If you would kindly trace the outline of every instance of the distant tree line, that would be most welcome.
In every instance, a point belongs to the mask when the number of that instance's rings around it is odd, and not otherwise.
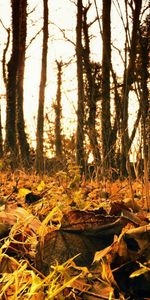
[[[81,174],[89,174],[89,153],[93,158],[92,166],[96,176],[109,178],[124,177],[132,173],[132,165],[130,159],[130,151],[138,128],[140,127],[142,140],[139,150],[141,154],[140,159],[137,158],[136,166],[142,162],[147,179],[150,175],[150,106],[148,85],[149,81],[149,27],[148,2],[140,0],[124,1],[124,13],[122,12],[118,0],[114,4],[119,8],[124,28],[124,51],[122,59],[124,67],[123,78],[118,78],[112,59],[113,38],[111,25],[112,11],[112,0],[102,1],[102,13],[99,12],[96,1],[87,1],[86,5],[80,0],[76,0],[76,39],[75,46],[77,70],[77,126],[75,138],[67,139],[62,133],[62,125],[61,121],[62,115],[62,82],[64,61],[56,61],[57,71],[57,87],[56,100],[53,106],[55,113],[54,136],[53,135],[55,155],[51,160],[45,157],[44,150],[44,136],[45,116],[44,112],[45,90],[47,79],[47,62],[49,27],[49,0],[43,0],[43,39],[41,63],[41,75],[39,89],[39,101],[37,119],[36,142],[34,165],[37,172],[41,174],[47,169],[47,164],[55,170],[55,164],[61,168],[67,163],[67,159],[73,159],[79,167]],[[6,63],[7,44],[3,52],[2,63],[4,81],[6,89],[6,136],[4,141],[2,135],[2,125],[0,119],[0,156],[5,160],[9,159],[10,167],[14,169],[21,166],[27,170],[33,167],[33,155],[27,135],[25,126],[23,105],[24,101],[24,77],[27,30],[27,7],[29,0],[11,0],[12,22],[11,30],[12,38],[12,48],[9,61]],[[91,51],[91,42],[90,29],[96,21],[99,26],[100,36],[102,43],[102,61],[98,62],[93,61]],[[139,104],[139,108],[132,131],[129,135],[129,100],[133,92]],[[95,5],[96,15],[94,21],[88,22],[88,14],[92,5]],[[8,30],[8,45],[10,37],[10,30]]]

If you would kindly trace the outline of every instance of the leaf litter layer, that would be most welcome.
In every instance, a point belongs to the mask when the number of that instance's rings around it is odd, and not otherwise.
[[[86,300],[105,299],[150,299],[150,254],[149,250],[150,242],[150,216],[145,207],[145,191],[142,181],[137,180],[131,183],[127,180],[114,182],[104,181],[98,182],[81,180],[79,176],[69,176],[64,172],[59,172],[53,177],[44,176],[42,179],[34,174],[30,175],[19,171],[13,174],[9,173],[1,173],[0,187],[0,299],[52,299],[56,300],[67,299]]]

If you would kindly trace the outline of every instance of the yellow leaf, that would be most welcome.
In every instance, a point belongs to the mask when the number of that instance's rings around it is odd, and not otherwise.
[[[39,192],[43,191],[45,187],[45,184],[43,180],[42,180],[38,186],[37,189]]]
[[[21,197],[23,197],[32,192],[31,191],[31,190],[24,188],[20,188],[19,191],[18,195]]]
[[[139,276],[149,271],[150,269],[145,266],[144,266],[140,268],[132,273],[131,272],[130,278],[138,277]]]

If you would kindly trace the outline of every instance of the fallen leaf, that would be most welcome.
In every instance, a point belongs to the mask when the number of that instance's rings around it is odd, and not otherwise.
[[[31,193],[31,190],[24,188],[20,188],[18,194],[19,197],[24,197],[28,194]]]
[[[45,184],[43,180],[42,180],[38,186],[37,185],[37,190],[40,192],[44,190],[46,185]]]

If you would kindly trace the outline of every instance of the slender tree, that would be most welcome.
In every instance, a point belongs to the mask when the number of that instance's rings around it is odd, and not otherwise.
[[[6,133],[5,150],[10,154],[11,158],[11,163],[12,167],[17,167],[19,159],[20,156],[24,166],[28,167],[29,161],[29,147],[26,136],[25,129],[23,109],[23,90],[24,76],[25,54],[26,30],[26,17],[27,1],[20,0],[11,0],[12,16],[12,50],[11,57],[8,63],[7,73],[5,66],[6,62],[6,55],[9,43],[9,29],[7,30],[8,38],[6,46],[4,50],[3,57],[3,77],[6,88],[7,105],[6,108]]]
[[[102,31],[103,45],[102,66],[102,114],[101,112],[102,118],[101,117],[102,127],[102,143],[103,165],[103,173],[107,172],[111,166],[111,158],[112,160],[111,151],[111,123],[110,102],[110,78],[111,56],[111,4],[111,0],[107,0],[107,6],[105,0],[103,0],[103,4],[102,23],[103,27]]]
[[[55,113],[55,143],[56,155],[57,157],[61,157],[62,155],[62,145],[61,128],[61,123],[62,111],[61,100],[61,96],[62,78],[62,72],[63,62],[61,61],[56,61],[57,65],[57,87],[56,104],[54,105]]]
[[[6,87],[6,96],[7,100],[6,111],[6,134],[5,147],[5,151],[9,153],[11,157],[12,164],[13,168],[16,165],[18,154],[17,140],[16,121],[16,97],[17,75],[18,67],[19,39],[19,0],[11,0],[12,16],[12,51],[10,59],[8,63],[8,71]]]
[[[96,65],[92,64],[91,60],[90,59],[90,46],[89,29],[90,25],[87,22],[87,13],[91,5],[91,3],[89,3],[89,5],[83,9],[83,25],[84,45],[84,50],[82,51],[83,55],[83,59],[86,76],[88,84],[87,91],[87,102],[89,110],[88,123],[88,133],[94,159],[95,165],[98,166],[101,164],[101,159],[98,142],[97,136],[96,125],[96,119],[97,99],[97,95],[96,82],[95,84],[96,78],[96,73],[95,75],[96,68],[93,70]]]
[[[27,1],[25,0],[20,0],[19,5],[19,43],[18,62],[17,83],[16,87],[17,89],[16,95],[17,105],[17,127],[18,139],[21,157],[22,162],[25,167],[29,167],[29,145],[27,139],[27,137],[25,131],[25,126],[23,108],[24,93],[23,89],[24,79],[25,57],[26,36],[27,32],[27,12],[26,14],[27,6]]]
[[[137,75],[137,79],[138,81],[140,77],[140,92],[141,98],[140,96],[141,112],[142,117],[141,120],[141,127],[143,147],[144,169],[144,178],[146,197],[146,205],[148,210],[150,210],[150,195],[149,190],[150,168],[150,102],[148,85],[149,73],[148,68],[149,70],[149,52],[150,48],[149,43],[149,32],[150,28],[149,17],[147,17],[144,24],[140,26],[139,35],[139,52],[140,54],[138,58],[138,62],[137,69],[138,67]]]
[[[82,0],[78,0],[77,3],[77,15],[76,36],[76,46],[77,66],[77,78],[78,90],[77,119],[77,140],[76,144],[77,150],[77,163],[81,168],[83,173],[85,169],[85,161],[84,140],[84,95],[83,74],[83,64],[82,53],[83,49],[82,44],[82,25],[83,9]]]
[[[44,108],[45,92],[45,88],[47,77],[47,62],[48,42],[48,0],[43,0],[43,18],[44,22],[43,29],[43,40],[42,59],[41,74],[41,78],[39,90],[39,102],[38,111],[37,124],[36,143],[36,168],[37,172],[42,173],[43,173],[44,169],[44,165],[43,148],[43,142],[44,122]]]
[[[122,161],[121,171],[122,175],[126,175],[126,163],[127,161],[130,144],[128,129],[128,111],[129,97],[129,93],[131,89],[131,87],[135,80],[134,72],[135,70],[135,65],[137,50],[137,41],[139,26],[139,19],[141,10],[142,0],[137,0],[139,1],[134,1],[135,8],[133,10],[133,22],[131,39],[130,44],[129,55],[129,61],[127,65],[127,57],[125,60],[125,65],[124,76],[122,92],[122,108],[121,129],[121,137],[122,139],[121,144],[122,142],[121,149],[121,163]],[[126,45],[128,45],[129,44],[126,40]],[[127,31],[128,29],[128,25],[126,29]],[[128,35],[126,31],[126,36]],[[124,50],[127,51],[127,49]]]
[[[150,149],[150,106],[149,91],[148,87],[149,71],[148,72],[149,64],[149,35],[150,25],[149,21],[149,17],[148,16],[144,24],[142,25],[144,26],[140,26],[139,35],[139,55],[137,63],[137,79],[138,81],[140,76],[140,82],[141,102],[141,111],[142,117],[141,121],[142,129],[143,149],[143,154],[145,162],[148,166],[148,173],[150,177],[150,163],[149,159],[150,153],[149,155]]]

